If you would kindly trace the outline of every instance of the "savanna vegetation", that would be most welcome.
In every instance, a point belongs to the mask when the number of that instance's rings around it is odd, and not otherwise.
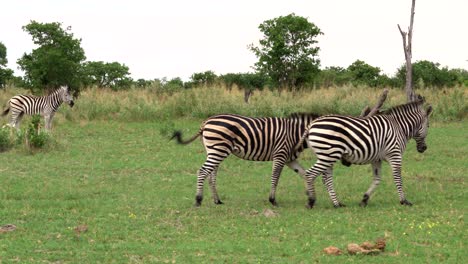
[[[304,181],[292,171],[284,169],[278,191],[279,207],[271,207],[268,201],[271,170],[271,162],[252,162],[231,158],[223,163],[218,174],[218,190],[225,205],[216,206],[209,200],[210,192],[206,189],[206,199],[201,208],[194,208],[196,173],[205,157],[202,145],[197,141],[187,146],[179,146],[168,139],[174,129],[182,129],[187,135],[196,133],[203,118],[221,112],[239,113],[255,116],[284,116],[296,111],[325,113],[332,112],[358,114],[366,104],[373,104],[379,95],[379,90],[361,87],[334,88],[292,93],[266,90],[256,91],[249,104],[243,102],[244,92],[235,88],[228,90],[217,86],[179,91],[171,94],[148,88],[120,91],[96,88],[83,90],[74,107],[62,106],[54,119],[52,144],[34,151],[26,150],[20,145],[0,154],[1,171],[0,202],[0,226],[13,223],[15,231],[0,233],[0,261],[5,262],[118,263],[257,262],[328,263],[345,262],[368,263],[426,263],[430,262],[463,263],[468,259],[464,252],[465,242],[466,168],[467,90],[462,88],[420,91],[435,108],[427,141],[429,149],[423,154],[417,154],[414,142],[409,146],[404,158],[403,175],[405,191],[415,206],[406,208],[399,204],[388,166],[384,165],[383,181],[367,208],[357,206],[371,179],[370,166],[335,167],[335,180],[337,191],[347,208],[334,209],[322,184],[317,182],[317,206],[311,210],[305,209]],[[386,252],[375,256],[328,256],[321,251],[332,244],[344,250],[347,244],[373,240],[383,236],[387,242]],[[401,90],[391,90],[383,108],[405,102],[405,96]],[[306,167],[312,166],[314,155],[306,150],[299,161]],[[0,100],[4,102],[19,89],[7,89],[0,92]],[[31,121],[29,117],[21,124],[25,130]]]
[[[30,34],[37,47],[17,61],[26,76],[17,78],[6,66],[6,47],[0,42],[0,100],[3,105],[14,95],[21,93],[41,94],[59,85],[68,84],[78,96],[74,109],[63,105],[55,116],[52,134],[42,133],[39,117],[26,117],[19,132],[2,126],[8,121],[4,117],[0,123],[0,263],[33,263],[44,262],[67,263],[191,263],[195,262],[262,263],[328,263],[345,262],[368,263],[467,263],[465,224],[466,192],[468,108],[467,70],[450,69],[429,61],[415,62],[413,71],[416,90],[434,107],[425,154],[418,154],[412,142],[404,156],[403,177],[406,194],[415,205],[411,207],[400,207],[388,166],[384,166],[382,182],[367,208],[359,208],[358,203],[371,181],[370,166],[335,167],[335,187],[346,208],[334,209],[323,186],[318,182],[316,207],[310,211],[305,208],[304,180],[291,171],[283,170],[277,196],[280,207],[271,207],[267,198],[270,186],[271,162],[251,162],[230,158],[221,165],[218,175],[218,190],[225,205],[217,206],[210,203],[208,187],[202,208],[194,208],[196,172],[206,158],[200,142],[182,147],[168,140],[174,130],[179,129],[188,135],[195,134],[204,118],[218,113],[234,113],[251,116],[286,116],[295,112],[333,113],[359,115],[365,106],[374,104],[383,87],[391,88],[384,108],[407,102],[403,88],[406,70],[402,67],[393,78],[382,74],[379,68],[358,60],[347,67],[320,68],[316,38],[322,31],[306,19],[293,14],[263,22],[258,29],[265,35],[258,45],[249,47],[259,59],[254,73],[230,73],[218,75],[212,71],[195,73],[185,82],[180,77],[131,80],[129,67],[117,62],[87,61],[79,39],[59,23],[41,23],[32,21],[22,29]],[[322,250],[331,245],[345,249],[347,244],[374,240],[379,237],[386,238],[386,251],[376,256],[326,256]],[[306,150],[299,160],[306,167],[313,165],[314,155]]]

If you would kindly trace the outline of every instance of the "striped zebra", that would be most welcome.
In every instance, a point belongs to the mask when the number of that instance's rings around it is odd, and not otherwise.
[[[373,182],[365,193],[360,205],[366,206],[371,195],[380,182],[381,176],[381,163],[385,160],[390,164],[401,205],[413,205],[405,197],[402,186],[401,169],[402,155],[409,140],[414,138],[417,144],[417,150],[421,153],[427,149],[425,141],[428,132],[429,118],[433,107],[423,108],[423,99],[403,105],[397,106],[373,116],[364,118],[336,115],[329,115],[321,117],[315,120],[304,134],[308,145],[315,153],[317,157],[316,163],[306,171],[306,177],[308,200],[308,207],[312,208],[315,202],[315,193],[314,182],[316,177],[323,173],[322,179],[326,187],[334,206],[339,207],[344,206],[337,198],[333,185],[332,173],[334,163],[339,160],[352,164],[372,164]]]
[[[6,116],[11,109],[11,117],[9,126],[19,129],[19,124],[24,114],[32,115],[39,114],[43,116],[45,120],[45,129],[50,131],[53,116],[61,104],[64,102],[73,107],[74,103],[72,95],[69,92],[68,86],[62,86],[48,95],[39,97],[31,95],[17,95],[12,97],[8,102],[8,106],[3,112],[2,116]]]
[[[319,115],[311,114],[297,113],[285,118],[266,117],[262,118],[253,118],[231,114],[223,114],[210,117],[203,122],[197,134],[188,140],[184,141],[180,131],[176,131],[171,139],[176,138],[179,144],[189,144],[201,135],[207,156],[206,160],[199,170],[197,179],[196,206],[200,206],[203,198],[204,179],[208,178],[215,204],[222,204],[216,189],[216,176],[219,164],[232,153],[236,156],[245,160],[260,161],[273,161],[273,165],[269,200],[273,205],[277,205],[275,198],[276,189],[281,172],[285,164],[304,178],[306,172],[296,160],[306,146],[305,142],[300,140],[307,127]]]

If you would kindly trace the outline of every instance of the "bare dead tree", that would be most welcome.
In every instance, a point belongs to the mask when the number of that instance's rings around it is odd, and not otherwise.
[[[407,97],[408,102],[415,100],[415,95],[413,90],[412,77],[412,44],[413,26],[414,18],[415,10],[414,12],[415,6],[415,0],[412,0],[411,14],[410,19],[410,25],[407,32],[402,31],[398,23],[398,28],[401,34],[403,41],[403,47],[405,56],[406,66],[406,82],[405,89]]]

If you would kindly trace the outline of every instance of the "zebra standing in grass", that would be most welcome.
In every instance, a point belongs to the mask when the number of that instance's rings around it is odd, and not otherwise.
[[[74,103],[72,95],[70,94],[68,86],[62,86],[48,95],[39,97],[31,95],[17,95],[11,98],[8,102],[8,106],[3,112],[2,116],[6,116],[11,109],[11,119],[9,125],[19,130],[19,124],[24,114],[32,115],[39,114],[43,116],[45,120],[45,129],[50,131],[53,116],[61,104],[64,102],[73,107]]]
[[[429,123],[429,117],[432,112],[431,105],[425,110],[423,106],[423,99],[395,107],[376,115],[365,118],[361,118],[337,115],[330,115],[321,117],[315,120],[304,134],[304,138],[307,137],[307,143],[317,156],[317,160],[313,167],[306,171],[306,176],[308,200],[308,205],[311,209],[315,202],[314,179],[321,174],[331,199],[335,207],[345,206],[337,199],[333,186],[332,171],[333,165],[337,160],[342,160],[352,164],[364,164],[371,163],[374,178],[372,183],[364,195],[360,205],[365,207],[373,191],[380,182],[381,164],[383,160],[389,162],[401,204],[406,205],[412,205],[405,197],[402,186],[401,169],[402,155],[409,140],[413,137],[417,144],[417,150],[421,153],[427,149],[425,139],[427,135]]]
[[[303,177],[305,176],[305,171],[296,160],[301,152],[306,147],[305,142],[300,140],[307,127],[319,115],[297,113],[285,118],[277,118],[273,117],[261,118],[253,118],[231,114],[225,114],[213,116],[205,120],[202,124],[197,134],[187,141],[183,141],[181,133],[177,130],[172,138],[176,138],[179,144],[187,144],[193,141],[200,135],[207,154],[206,160],[198,172],[196,202],[196,206],[200,206],[203,198],[203,189],[205,177],[208,177],[209,182],[215,204],[222,204],[217,193],[216,186],[216,176],[218,168],[221,162],[228,157],[231,153],[238,157],[246,160],[259,161],[273,161],[273,165],[269,200],[273,205],[277,205],[275,198],[276,189],[281,172],[285,164]]]

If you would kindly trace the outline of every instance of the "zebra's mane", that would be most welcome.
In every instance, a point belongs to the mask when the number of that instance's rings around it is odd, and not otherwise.
[[[380,114],[388,115],[396,112],[400,112],[408,109],[412,109],[417,108],[423,104],[425,102],[422,100],[418,100],[416,101],[415,101],[400,105],[384,110],[379,113]]]
[[[296,118],[311,117],[314,119],[315,119],[321,116],[322,115],[320,115],[316,113],[312,113],[298,112],[294,112],[296,113],[292,113],[286,117],[289,118],[294,118],[292,119]]]
[[[45,96],[48,96],[60,93],[63,89],[63,91],[66,91],[67,87],[68,86],[60,86],[58,88],[51,90],[53,89],[51,89],[47,92]]]

